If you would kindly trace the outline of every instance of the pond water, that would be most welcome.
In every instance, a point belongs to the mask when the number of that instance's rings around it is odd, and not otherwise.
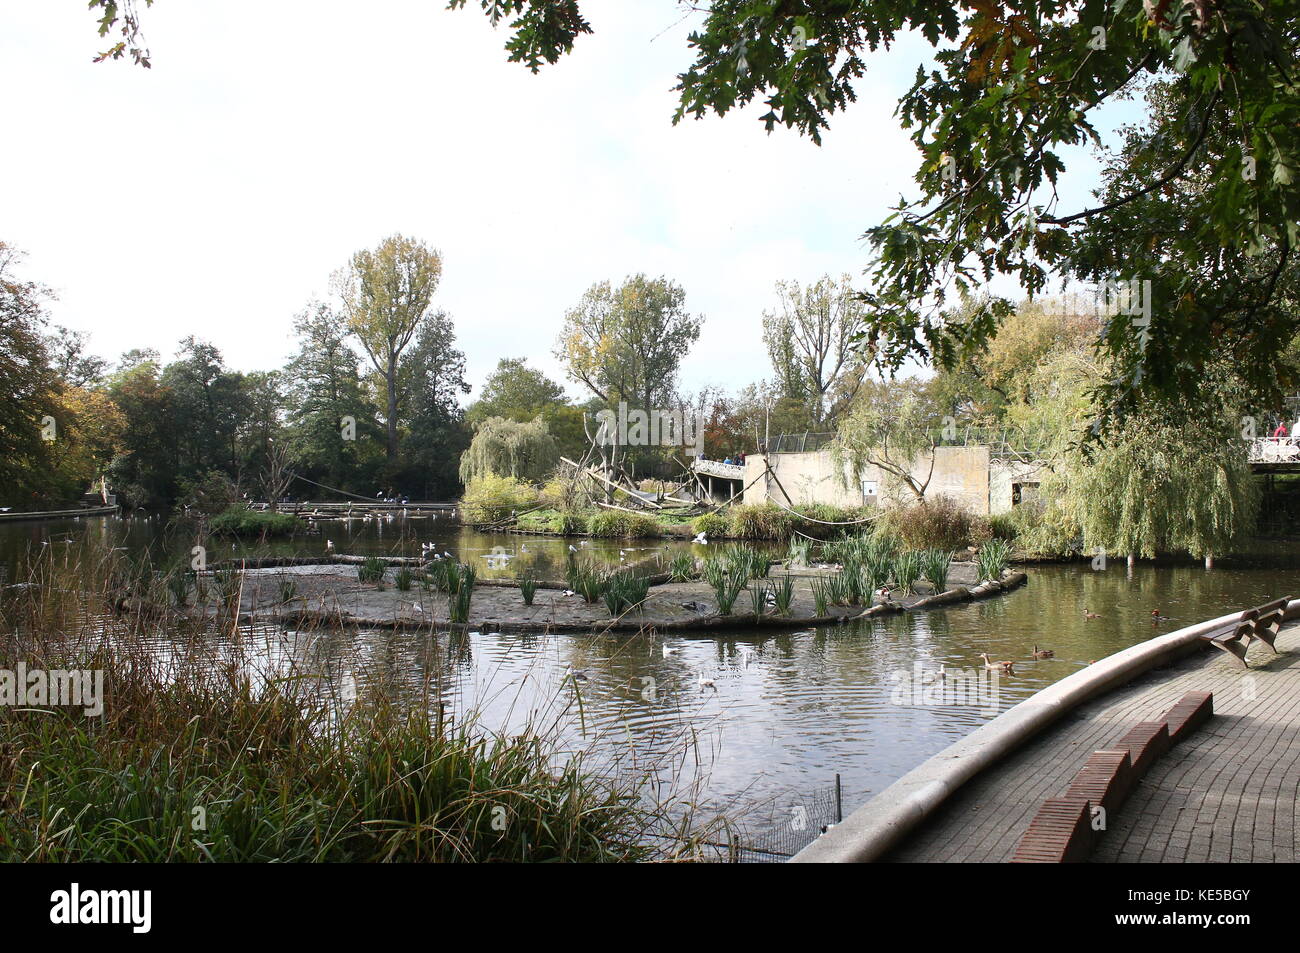
[[[655,765],[666,794],[694,785],[703,804],[743,816],[829,789],[840,775],[845,814],[923,760],[1034,692],[1115,651],[1173,629],[1283,595],[1300,595],[1300,542],[1274,541],[1207,571],[1198,563],[1169,561],[1129,568],[1119,559],[1096,571],[1089,562],[1027,566],[1029,584],[1002,596],[941,610],[889,616],[845,626],[781,632],[751,630],[606,636],[368,631],[305,633],[268,628],[243,633],[273,670],[296,666],[322,673],[346,699],[364,682],[380,678],[415,699],[437,697],[454,713],[476,711],[490,729],[509,731],[531,718],[554,721],[571,747],[626,764]],[[530,566],[543,577],[561,578],[569,540],[473,532],[438,518],[318,523],[319,533],[269,545],[210,543],[210,559],[266,554],[321,555],[331,539],[338,553],[416,555],[425,541],[477,565],[483,575],[508,575]],[[70,553],[87,544],[124,548],[133,557],[189,559],[192,529],[153,518],[94,518],[0,525],[0,563],[11,582],[19,578],[21,563],[37,552]],[[919,667],[984,676],[980,653],[1017,662],[1014,676],[998,679],[994,695],[930,698],[899,690]],[[701,556],[718,549],[674,541],[590,541],[581,548],[595,559],[654,568],[653,558],[691,549]],[[1053,660],[1030,660],[1034,645],[1055,651]],[[486,555],[509,555],[504,568],[488,570]],[[564,677],[569,665],[587,675],[581,680]],[[1153,608],[1169,619],[1153,623]]]

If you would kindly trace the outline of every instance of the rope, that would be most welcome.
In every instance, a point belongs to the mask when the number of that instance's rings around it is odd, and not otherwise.
[[[374,503],[374,498],[358,495],[342,489],[326,485],[309,479],[291,471],[290,471],[295,478],[319,487],[364,501]]]

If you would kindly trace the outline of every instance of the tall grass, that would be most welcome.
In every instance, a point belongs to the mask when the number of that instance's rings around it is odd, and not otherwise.
[[[105,639],[102,619],[86,612],[87,605],[115,604],[118,593],[136,591],[151,573],[106,559],[94,571],[68,574],[83,583],[80,592],[38,566],[30,576],[35,585],[0,603],[0,634],[10,666],[21,660],[30,670],[60,668],[104,670],[103,715],[88,719],[79,707],[0,707],[0,861],[108,862],[633,861],[664,855],[664,835],[680,831],[644,784],[655,775],[620,780],[592,773],[583,757],[562,754],[557,737],[533,722],[500,735],[484,730],[472,710],[447,720],[426,689],[417,704],[382,677],[356,677],[361,690],[348,704],[323,691],[314,671],[262,674],[235,636],[213,657],[210,626],[168,611],[161,619],[125,611],[113,619],[113,638]],[[456,567],[457,592],[471,591],[473,568]],[[165,632],[170,647],[157,651],[159,632]]]
[[[923,577],[931,582],[936,593],[944,592],[947,588],[947,580],[952,559],[954,554],[950,551],[936,550],[928,550],[921,554],[921,569]]]

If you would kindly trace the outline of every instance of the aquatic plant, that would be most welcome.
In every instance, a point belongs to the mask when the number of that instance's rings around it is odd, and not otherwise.
[[[448,576],[450,583],[453,587],[449,594],[449,621],[454,624],[463,624],[468,622],[474,584],[476,579],[476,570],[472,566],[465,564],[458,564],[454,576]]]
[[[693,578],[695,571],[695,560],[691,553],[677,553],[669,563],[667,571],[671,582],[686,582]]]
[[[278,586],[280,601],[282,604],[291,601],[296,596],[296,582],[292,577],[283,576],[278,581]]]
[[[724,615],[731,615],[738,594],[745,588],[746,580],[742,577],[725,571],[713,587],[718,606],[719,614]]]
[[[826,577],[814,578],[811,584],[815,615],[820,618],[827,616],[829,611],[829,604],[831,600],[831,594]]]
[[[794,593],[794,578],[787,572],[778,582],[774,582],[771,589],[775,604],[777,614],[783,616],[789,616]]]
[[[385,572],[385,562],[377,556],[367,556],[358,567],[358,580],[362,583],[377,583],[382,580]]]
[[[922,572],[921,554],[913,550],[907,550],[897,555],[893,561],[893,575],[896,585],[902,593],[907,594],[911,593]]]
[[[947,588],[947,580],[951,563],[954,553],[950,551],[936,550],[927,550],[921,554],[921,563],[922,575],[931,582],[936,593],[944,592]]]
[[[524,573],[519,580],[519,585],[525,606],[532,606],[534,598],[539,582],[531,570]]]
[[[413,579],[413,572],[409,567],[403,566],[396,571],[394,578],[394,586],[396,590],[405,592],[410,590]]]
[[[615,617],[642,606],[649,593],[649,578],[624,571],[617,571],[607,575],[604,580],[601,592],[610,614]]]
[[[976,562],[981,580],[999,580],[1007,567],[1011,551],[1011,545],[1003,539],[991,539],[982,546],[976,556]]]
[[[749,590],[753,612],[755,616],[762,616],[766,613],[767,597],[767,589],[764,585],[754,584]]]
[[[789,567],[807,567],[810,562],[812,542],[806,538],[795,536],[790,538],[787,558]]]
[[[772,503],[739,505],[731,507],[726,534],[739,539],[784,539],[790,536],[794,517]]]

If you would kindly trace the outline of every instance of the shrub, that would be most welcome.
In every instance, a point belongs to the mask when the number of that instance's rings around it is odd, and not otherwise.
[[[209,524],[213,533],[241,536],[271,536],[292,534],[299,526],[297,518],[291,514],[252,510],[240,504],[231,507],[212,519]]]
[[[790,514],[771,503],[736,506],[732,508],[728,525],[728,535],[742,539],[785,539],[790,536],[793,518]]]
[[[729,521],[727,516],[721,513],[703,513],[692,522],[692,529],[697,534],[703,533],[707,536],[718,537],[726,537],[729,532]]]
[[[587,530],[592,536],[612,538],[651,537],[661,535],[658,523],[654,518],[646,514],[632,513],[615,510],[602,510],[591,516],[587,524]]]
[[[960,504],[948,497],[937,496],[918,505],[887,510],[881,518],[883,533],[898,536],[905,548],[915,550],[934,549],[957,550],[971,545],[973,535],[979,532],[974,519]]]
[[[469,525],[479,525],[498,521],[508,518],[512,512],[535,505],[538,499],[537,489],[526,482],[516,478],[490,473],[470,480],[467,484],[461,502],[462,520]]]
[[[580,535],[588,532],[588,518],[578,513],[561,513],[554,517],[551,522],[552,531],[562,535]]]

